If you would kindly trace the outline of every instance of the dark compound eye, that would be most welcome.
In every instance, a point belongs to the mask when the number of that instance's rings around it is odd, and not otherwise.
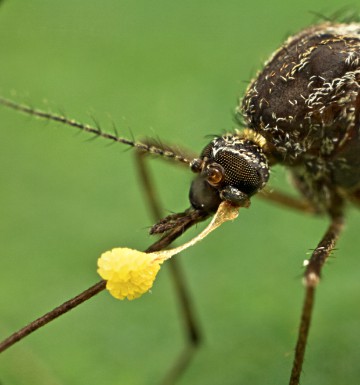
[[[218,205],[222,200],[226,200],[240,206],[248,206],[250,197],[264,187],[269,177],[269,172],[267,160],[262,150],[263,143],[259,137],[256,139],[251,131],[251,129],[244,133],[229,134],[215,139],[208,145],[202,151],[200,159],[197,159],[192,169],[200,174],[193,182],[190,192],[190,200],[193,207],[202,209],[205,211],[212,212],[216,210]]]
[[[238,189],[249,196],[252,195],[262,187],[262,180],[258,171],[249,160],[247,157],[239,156],[239,154],[224,150],[217,153],[215,159],[223,168],[225,173],[223,183]]]

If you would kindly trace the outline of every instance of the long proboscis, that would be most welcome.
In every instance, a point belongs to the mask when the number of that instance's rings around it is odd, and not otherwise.
[[[22,104],[13,101],[4,97],[0,97],[0,105],[4,106],[22,113],[43,119],[52,121],[90,133],[96,136],[127,145],[141,151],[154,155],[163,157],[189,165],[193,160],[174,150],[164,146],[165,147],[158,146],[151,143],[149,144],[127,139],[128,138],[119,137],[116,133],[112,134],[102,131],[99,127],[95,127],[87,124],[82,123],[59,114],[48,112]]]

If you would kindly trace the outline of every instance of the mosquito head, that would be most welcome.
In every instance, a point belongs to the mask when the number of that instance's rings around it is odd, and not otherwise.
[[[225,200],[243,207],[248,207],[250,203],[250,197],[263,188],[268,180],[269,176],[269,168],[267,159],[263,152],[263,148],[266,143],[264,138],[250,130],[244,130],[244,133],[227,134],[212,140],[203,150],[199,158],[195,159],[191,165],[192,170],[199,174],[192,183],[190,191],[190,201],[193,207],[210,213],[216,211],[219,204]]]

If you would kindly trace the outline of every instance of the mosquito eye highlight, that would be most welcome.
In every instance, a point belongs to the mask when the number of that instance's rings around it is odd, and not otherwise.
[[[212,185],[213,186],[218,186],[224,179],[224,169],[221,165],[217,164],[211,164],[207,166],[206,171],[206,176],[208,183]]]

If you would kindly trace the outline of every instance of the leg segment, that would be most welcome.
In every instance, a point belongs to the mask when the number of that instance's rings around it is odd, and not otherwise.
[[[281,206],[305,213],[313,214],[317,213],[316,209],[311,205],[311,203],[304,199],[295,198],[288,195],[284,193],[276,191],[265,191],[267,190],[259,192],[257,196],[263,199],[274,203]]]
[[[295,355],[289,385],[298,385],[300,380],[301,373],[311,320],[316,287],[320,280],[321,271],[324,264],[332,251],[344,225],[343,214],[337,214],[332,216],[331,223],[328,229],[309,260],[304,274],[305,294],[297,342],[295,350]]]
[[[180,308],[184,322],[186,337],[186,345],[180,355],[171,369],[163,380],[162,385],[169,385],[175,383],[177,379],[181,376],[190,362],[195,352],[201,341],[201,337],[200,328],[194,312],[191,300],[180,264],[178,259],[172,259],[168,265],[173,279],[175,291],[179,302]],[[158,221],[162,216],[160,207],[154,187],[150,179],[149,172],[145,163],[146,154],[141,152],[136,152],[136,161],[141,181],[144,187],[145,195],[154,220]]]

